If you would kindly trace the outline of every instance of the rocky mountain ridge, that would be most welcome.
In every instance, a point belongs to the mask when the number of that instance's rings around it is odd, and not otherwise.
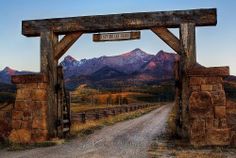
[[[86,84],[93,87],[98,88],[111,87],[121,87],[145,85],[155,84],[161,81],[172,80],[174,75],[173,71],[174,63],[175,61],[179,60],[179,55],[172,53],[168,53],[161,50],[155,55],[147,53],[138,48],[137,48],[129,52],[124,53],[120,55],[112,56],[102,56],[98,58],[86,59],[77,60],[71,56],[66,56],[62,62],[60,63],[63,67],[66,85],[68,89],[74,89],[82,84]],[[32,73],[28,71],[19,71],[6,67],[0,73],[0,84],[11,84],[11,76],[23,74]],[[236,83],[236,76],[230,76],[224,80],[225,82],[232,83]]]
[[[145,84],[149,82],[173,79],[174,74],[173,73],[174,62],[180,59],[177,54],[160,51],[155,55],[149,54],[145,52],[138,48],[137,48],[132,51],[115,56],[102,56],[98,58],[87,59],[83,59],[79,61],[74,58],[70,56],[66,56],[61,63],[63,67],[66,80],[66,85],[73,89],[82,84],[87,84],[94,87],[98,87],[99,84],[101,88],[110,85],[109,87],[116,86],[119,84],[127,84],[132,85],[141,84]]]
[[[16,75],[20,75],[33,73],[34,72],[26,71],[21,71],[15,70],[9,67],[5,67],[1,72],[0,70],[0,83],[11,84],[11,76]]]
[[[177,54],[160,51],[155,55],[147,53],[140,49],[137,48],[129,52],[123,53],[121,55],[111,56],[102,56],[97,58],[85,59],[77,60],[71,56],[66,56],[62,62],[60,63],[63,67],[66,85],[68,89],[73,89],[82,84],[88,84],[89,86],[102,88],[107,86],[111,88],[112,86],[117,87],[120,85],[140,85],[152,82],[152,83],[157,81],[173,79],[173,66],[175,61],[180,59]],[[2,83],[11,84],[11,75],[17,75],[31,73],[31,72],[14,70],[8,67],[0,71],[0,82]]]

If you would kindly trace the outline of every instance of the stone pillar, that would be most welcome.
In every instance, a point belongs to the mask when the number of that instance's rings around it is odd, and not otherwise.
[[[15,106],[13,110],[12,119],[12,130],[9,137],[9,140],[14,143],[32,143],[46,141],[48,138],[48,131],[47,114],[48,106],[47,91],[48,83],[47,79],[44,75],[40,74],[32,74],[30,75],[21,75],[12,77],[12,81],[17,87]]]
[[[199,67],[195,68],[188,72],[190,79],[190,84],[189,113],[189,120],[188,131],[189,135],[190,143],[195,146],[201,146],[224,145],[230,145],[230,128],[228,128],[226,117],[226,99],[225,92],[223,86],[223,77],[229,76],[229,67],[221,67],[215,68],[217,67],[209,68]]]

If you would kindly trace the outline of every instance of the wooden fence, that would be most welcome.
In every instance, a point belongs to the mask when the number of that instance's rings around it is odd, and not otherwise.
[[[98,120],[105,117],[117,115],[122,113],[134,111],[139,109],[143,109],[149,107],[155,106],[157,104],[131,104],[129,105],[125,105],[117,107],[102,108],[96,109],[87,110],[82,112],[77,113],[73,113],[71,114],[71,118],[72,122],[75,122],[86,123],[86,121],[91,120]]]

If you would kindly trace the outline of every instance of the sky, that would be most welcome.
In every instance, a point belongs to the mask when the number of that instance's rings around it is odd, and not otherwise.
[[[31,38],[21,35],[21,24],[22,20],[42,19],[47,18],[72,17],[78,16],[120,13],[156,11],[181,10],[203,8],[217,8],[217,26],[203,27],[198,27],[196,31],[197,61],[201,64],[208,67],[217,66],[230,66],[230,73],[236,76],[236,28],[235,30],[236,22],[236,0],[230,0],[151,0],[68,0],[42,0],[38,1],[26,0],[0,0],[0,17],[1,21],[0,26],[0,70],[7,66],[19,70],[39,71],[40,59],[39,46],[40,48],[39,38],[31,37]],[[117,55],[130,51],[136,48],[140,48],[150,54],[155,54],[161,50],[169,52],[175,52],[148,29],[143,31],[141,31],[141,39],[132,41],[94,43],[92,40],[92,34],[84,34],[68,51],[61,59],[62,60],[66,55],[70,55],[79,60],[85,58],[91,58],[106,55],[106,56]],[[178,36],[178,30],[174,28],[173,32]]]

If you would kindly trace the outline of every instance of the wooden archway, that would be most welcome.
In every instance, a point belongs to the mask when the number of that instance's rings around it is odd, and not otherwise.
[[[57,71],[58,61],[82,34],[88,33],[121,31],[150,29],[152,31],[174,50],[181,56],[181,59],[179,67],[179,87],[178,102],[181,109],[181,116],[183,123],[183,131],[186,131],[187,120],[186,119],[189,93],[188,86],[188,78],[186,74],[187,70],[193,66],[196,62],[195,28],[199,26],[213,26],[217,24],[216,9],[196,9],[194,10],[164,11],[160,12],[151,12],[131,13],[121,14],[105,15],[89,16],[64,18],[37,20],[23,21],[22,24],[22,34],[28,37],[40,37],[40,54],[41,58],[40,69],[41,73],[45,75],[49,81],[47,89],[48,94],[47,98],[48,106],[48,129],[49,135],[55,135],[55,127],[54,125],[57,119],[56,112],[56,104],[55,87],[57,83]],[[168,28],[179,28],[180,35],[177,37],[168,30]],[[60,35],[65,35],[59,42],[58,37]]]

